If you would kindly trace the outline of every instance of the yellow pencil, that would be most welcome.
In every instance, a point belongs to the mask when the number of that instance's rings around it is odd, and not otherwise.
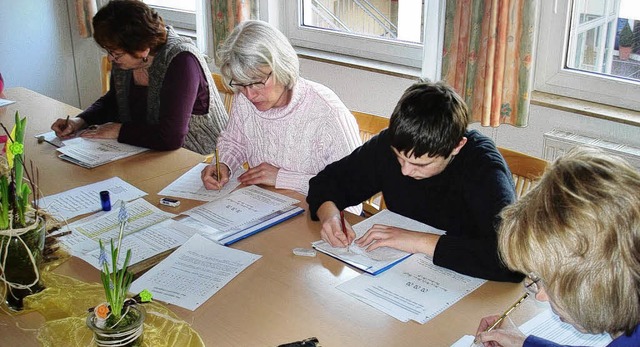
[[[216,174],[217,174],[216,178],[219,182],[220,180],[220,168],[219,157],[218,150],[216,147],[215,152],[215,158]]]

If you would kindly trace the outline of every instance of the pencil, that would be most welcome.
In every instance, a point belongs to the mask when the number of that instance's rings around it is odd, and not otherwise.
[[[219,157],[218,150],[216,147],[215,152],[215,163],[217,178],[218,181],[220,181],[220,168]]]
[[[527,291],[525,294],[521,296],[518,300],[505,311],[492,325],[485,330],[485,332],[488,332],[494,329],[517,307],[530,295]]]

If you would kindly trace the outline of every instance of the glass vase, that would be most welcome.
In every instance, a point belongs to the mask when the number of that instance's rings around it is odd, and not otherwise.
[[[32,225],[32,229],[18,236],[0,236],[0,261],[2,261],[3,276],[6,284],[5,289],[5,302],[10,309],[18,311],[23,309],[23,299],[27,296],[42,291],[45,287],[41,284],[40,277],[39,268],[42,262],[45,239],[45,224],[43,218],[38,218],[36,223]]]
[[[112,327],[108,326],[99,327],[98,320],[95,315],[95,312],[91,312],[87,318],[86,323],[89,328],[93,331],[95,344],[99,347],[108,346],[115,346],[138,347],[142,346],[143,342],[143,325],[146,313],[143,307],[135,305],[128,307],[129,311],[122,319],[119,323]]]

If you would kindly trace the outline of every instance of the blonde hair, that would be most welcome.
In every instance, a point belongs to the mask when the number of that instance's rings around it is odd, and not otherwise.
[[[498,237],[500,255],[507,266],[512,270],[524,273],[534,273],[540,277],[551,300],[570,316],[572,320],[591,333],[606,333],[632,332],[640,321],[640,173],[623,160],[593,148],[582,147],[573,149],[549,167],[537,186],[513,205],[504,209]]]

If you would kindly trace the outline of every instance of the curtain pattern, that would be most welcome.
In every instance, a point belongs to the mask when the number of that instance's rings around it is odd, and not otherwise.
[[[212,15],[213,43],[215,49],[222,43],[237,24],[245,20],[258,18],[258,7],[257,0],[210,0]],[[217,56],[215,59],[217,65]]]
[[[96,6],[96,0],[75,0],[75,10],[77,19],[78,27],[78,31],[81,38],[86,38],[91,37],[93,33],[92,20],[93,16],[97,13]]]
[[[447,0],[446,5],[442,76],[465,100],[469,108],[473,121],[480,121],[482,126],[496,127],[503,123],[523,127],[527,125],[532,81],[532,57],[538,0]]]

